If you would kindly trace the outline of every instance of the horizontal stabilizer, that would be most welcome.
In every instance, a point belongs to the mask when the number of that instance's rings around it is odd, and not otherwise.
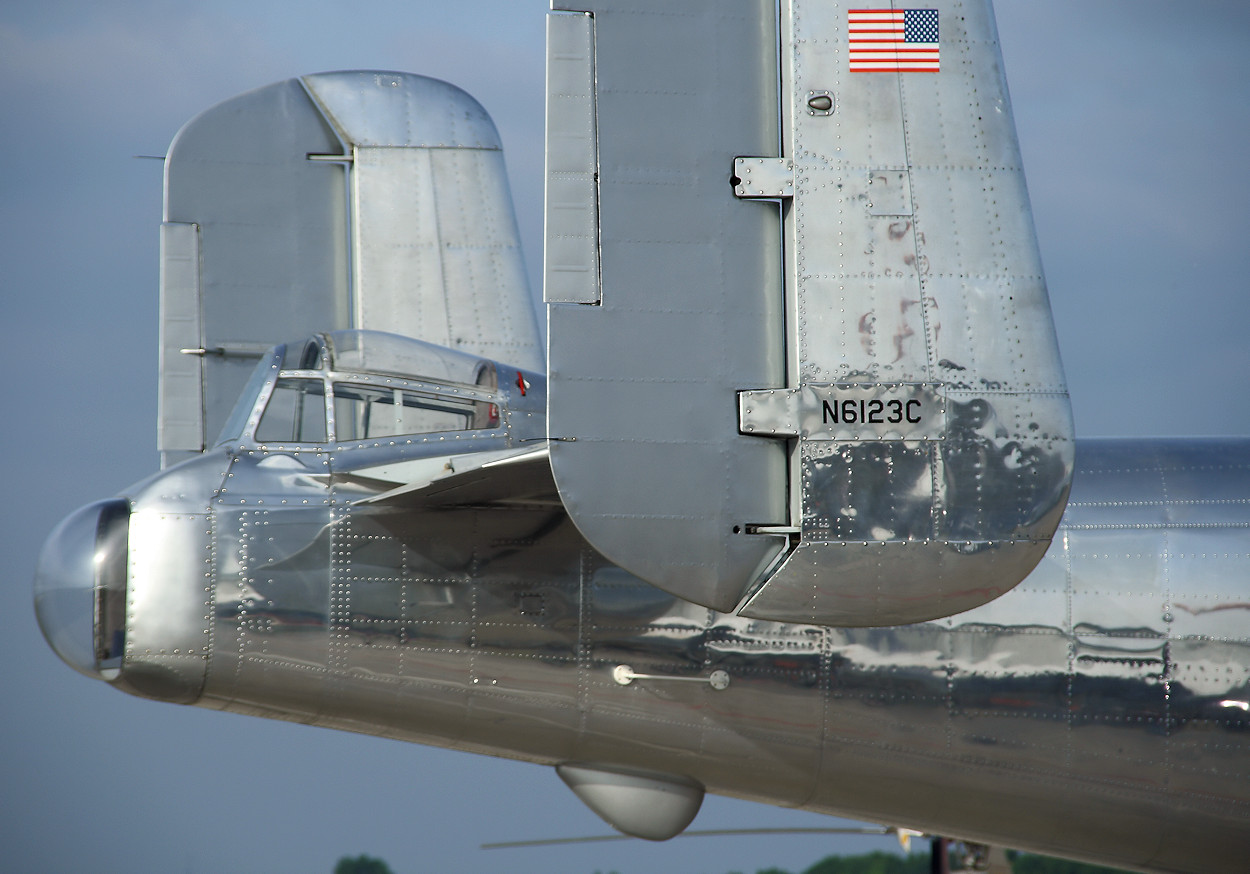
[[[442,468],[437,475],[410,483],[357,502],[407,509],[427,509],[495,505],[548,505],[559,508],[560,502],[551,473],[548,451],[545,447],[480,453],[440,461]]]

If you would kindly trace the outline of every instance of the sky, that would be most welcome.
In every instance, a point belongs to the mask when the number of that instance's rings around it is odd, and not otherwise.
[[[7,570],[0,585],[0,701],[0,866],[13,870],[119,872],[329,872],[340,855],[366,853],[386,859],[397,874],[416,872],[748,872],[774,865],[798,871],[827,854],[892,847],[890,839],[809,837],[696,839],[493,852],[476,849],[481,842],[606,832],[547,768],[132,698],[72,672],[47,648],[34,622],[30,586],[39,546],[60,518],[85,503],[117,493],[159,467],[155,446],[158,229],[161,206],[161,162],[133,156],[162,155],[181,124],[204,109],[245,90],[308,72],[357,68],[404,70],[447,79],[478,97],[501,129],[532,282],[541,263],[544,24],[543,0],[335,3],[7,0],[0,8],[0,127],[8,144],[0,182],[0,310],[4,468],[8,493],[0,539]],[[1243,227],[1250,188],[1244,148],[1250,138],[1250,7],[1240,1],[1176,3],[1145,0],[999,0],[1000,34],[1038,233],[1079,435],[1250,435],[1250,250]],[[811,814],[710,797],[693,828],[804,827],[841,823]]]

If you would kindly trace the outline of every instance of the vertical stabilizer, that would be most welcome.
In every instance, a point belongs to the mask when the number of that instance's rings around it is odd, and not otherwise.
[[[983,603],[1019,583],[1045,552],[1065,504],[1073,454],[1070,410],[1028,202],[990,3],[934,0],[920,9],[800,0],[751,9],[753,26],[734,28],[747,12],[717,1],[668,6],[604,0],[593,7],[598,188],[599,297],[593,304],[549,301],[550,393],[553,465],[562,496],[583,533],[608,556],[656,585],[700,603],[761,618],[843,625],[895,624],[948,615]],[[779,143],[751,142],[744,133],[703,119],[777,118]],[[716,65],[733,56],[760,78],[749,85],[726,79]],[[785,458],[782,474],[748,447],[771,446]],[[596,469],[626,466],[628,484],[607,483]],[[764,71],[758,61],[775,44],[782,46],[778,66]],[[696,147],[666,141],[674,128],[699,141]],[[768,215],[754,235],[733,222]],[[682,151],[701,152],[700,161],[663,163]],[[627,36],[644,14],[657,30]],[[769,543],[778,560],[765,568],[766,552],[748,543]],[[777,371],[746,365],[777,357]]]
[[[786,446],[738,435],[734,393],[742,388],[784,384],[781,262],[775,206],[737,202],[728,181],[734,154],[776,153],[779,135],[774,3],[770,0],[722,0],[676,4],[662,0],[574,1],[575,11],[551,13],[548,31],[548,144],[546,276],[549,334],[549,427],[554,440],[552,462],[562,499],[579,528],[607,557],[664,589],[727,611],[782,547],[781,541],[741,535],[744,523],[775,522],[785,517]]]
[[[498,134],[486,111],[466,92],[438,80],[402,73],[354,71],[312,75],[271,85],[226,101],[188,122],[172,142],[166,164],[165,219],[162,232],[160,449],[166,463],[198,453],[216,437],[253,365],[268,346],[319,331],[354,327],[389,331],[531,369],[542,368],[542,350],[523,263]]]

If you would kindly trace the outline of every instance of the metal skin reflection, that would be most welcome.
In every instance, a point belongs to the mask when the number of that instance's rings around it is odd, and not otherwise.
[[[52,534],[36,575],[36,610],[48,641],[74,668],[136,695],[555,765],[582,798],[611,795],[602,773],[653,792],[685,789],[684,816],[631,831],[662,838],[682,829],[707,791],[1145,871],[1242,871],[1250,854],[1250,440],[1075,441],[989,2],[944,3],[941,78],[840,77],[849,8],[829,1],[691,0],[679,15],[659,0],[559,1],[550,19],[545,294],[548,323],[546,374],[494,128],[478,102],[443,82],[378,70],[320,74],[252,91],[196,116],[170,146],[163,231],[160,444],[167,470],[73,516]],[[835,114],[802,110],[824,84],[838,85]],[[264,353],[273,340],[314,330],[330,332]],[[254,356],[262,358],[233,413],[226,414]],[[224,440],[201,452],[224,420]]]
[[[548,487],[524,489],[505,501],[381,495],[391,486],[375,477],[387,464],[447,458],[444,435],[421,441],[278,447],[240,438],[131,488],[125,657],[113,685],[144,696],[550,764],[584,761],[684,775],[719,793],[1150,870],[1237,870],[1250,850],[1250,659],[1244,579],[1250,529],[1227,513],[1250,503],[1250,443],[1242,441],[1083,442],[1065,522],[1041,565],[1018,588],[980,608],[942,620],[887,628],[832,628],[768,622],[717,613],[659,591],[608,563],[584,542]],[[699,679],[724,670],[728,687],[642,678],[623,686],[612,675],[621,664],[642,675]],[[495,395],[502,406],[543,408],[543,377],[528,373],[529,396]],[[481,437],[484,453],[507,447],[515,438],[502,431]]]

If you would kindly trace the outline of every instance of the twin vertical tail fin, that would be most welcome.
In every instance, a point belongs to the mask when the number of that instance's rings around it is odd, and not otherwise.
[[[658,0],[566,0],[579,8],[549,16],[547,254],[551,459],[561,498],[584,535],[609,558],[664,590],[715,609],[763,619],[838,625],[888,625],[952,615],[998,597],[1025,577],[1045,552],[1065,505],[1074,460],[1071,416],[1028,201],[989,0],[929,0],[927,9],[864,9],[861,4],[807,0],[770,0],[706,0],[674,6]]]
[[[542,370],[542,348],[526,278],[498,133],[483,107],[462,90],[441,81],[405,73],[348,71],[311,75],[270,85],[225,101],[189,121],[178,133],[167,155],[162,235],[159,445],[166,464],[197,454],[213,441],[256,362],[269,346],[321,331],[356,328],[390,331],[529,369]]]

